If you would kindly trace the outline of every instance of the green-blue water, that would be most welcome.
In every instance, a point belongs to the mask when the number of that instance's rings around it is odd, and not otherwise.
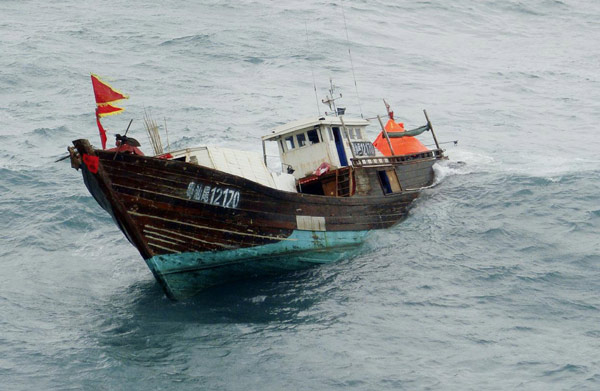
[[[277,3],[262,1],[223,2],[93,1],[32,2],[0,1],[0,273],[0,387],[4,390],[394,390],[451,389],[595,390],[600,388],[600,166],[598,128],[600,121],[600,3],[594,1],[416,2],[368,1]],[[356,257],[302,272],[230,284],[209,290],[190,301],[175,303],[167,300],[139,255],[87,192],[79,174],[67,162],[55,163],[73,139],[88,138],[99,146],[89,72],[97,73],[132,98],[121,103],[126,112],[103,120],[111,135],[122,132],[133,117],[130,135],[142,141],[144,152],[151,152],[143,127],[144,108],[161,124],[166,120],[172,148],[208,143],[261,152],[260,137],[284,122],[318,114],[313,85],[314,72],[319,99],[324,98],[331,77],[341,90],[348,115],[385,115],[384,97],[409,129],[424,124],[421,109],[427,108],[440,142],[459,139],[458,146],[444,144],[451,163],[437,167],[438,185],[426,191],[400,226],[372,235]],[[370,129],[371,139],[377,135],[377,121]],[[351,49],[356,87],[347,48]]]

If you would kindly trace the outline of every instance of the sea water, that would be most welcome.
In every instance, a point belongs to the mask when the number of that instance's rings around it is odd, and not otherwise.
[[[600,120],[600,3],[594,0],[470,1],[333,1],[329,2],[209,1],[4,1],[0,2],[0,349],[0,388],[4,390],[504,390],[600,390],[600,165],[598,127]],[[408,129],[425,124],[421,109],[427,109],[438,138],[445,150],[451,160],[436,167],[436,186],[425,191],[403,223],[387,231],[373,233],[356,257],[305,271],[223,285],[182,303],[168,301],[139,255],[86,190],[80,174],[66,161],[56,163],[73,139],[86,138],[99,145],[89,73],[97,73],[131,99],[119,102],[125,113],[102,120],[109,133],[109,146],[134,118],[129,135],[140,140],[146,153],[152,153],[143,125],[144,111],[167,129],[169,149],[208,144],[261,152],[260,137],[286,121],[323,114],[328,108],[321,104],[332,79],[349,117],[385,115],[384,98]],[[376,120],[368,130],[371,140],[379,133]],[[434,143],[426,133],[421,139],[427,144]]]

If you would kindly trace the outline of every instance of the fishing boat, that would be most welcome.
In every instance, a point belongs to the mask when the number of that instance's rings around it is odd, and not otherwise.
[[[187,298],[208,287],[228,281],[264,274],[295,270],[344,259],[352,254],[371,231],[390,228],[406,217],[410,206],[422,190],[434,182],[433,164],[444,158],[426,113],[426,125],[411,131],[405,129],[390,116],[386,125],[377,117],[382,131],[373,143],[366,138],[369,120],[347,117],[344,110],[333,105],[333,113],[284,124],[262,137],[263,152],[243,151],[217,146],[187,148],[145,157],[130,138],[118,136],[116,149],[95,149],[87,139],[75,140],[69,149],[72,166],[82,172],[84,183],[97,202],[113,219],[125,236],[137,249],[168,297],[175,300]],[[280,171],[267,167],[266,142],[276,143],[281,164]],[[415,136],[428,130],[434,137],[436,149],[428,149]]]

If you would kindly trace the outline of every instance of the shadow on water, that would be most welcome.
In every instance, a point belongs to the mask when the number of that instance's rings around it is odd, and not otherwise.
[[[274,322],[278,323],[297,320],[298,314],[306,310],[319,301],[321,291],[317,288],[325,281],[314,276],[320,272],[317,268],[305,271],[291,272],[284,275],[260,277],[228,283],[210,288],[193,297],[180,301],[172,301],[167,299],[157,283],[153,281],[133,285],[129,289],[131,300],[128,311],[137,318],[164,319],[185,323],[219,324],[228,323],[254,323],[265,324]]]
[[[175,353],[192,341],[197,346],[209,348],[233,344],[248,335],[276,330],[284,331],[301,325],[318,321],[319,311],[310,310],[327,296],[328,287],[334,275],[330,273],[321,274],[319,268],[281,275],[234,282],[211,288],[188,300],[175,302],[168,299],[154,280],[147,280],[133,284],[121,293],[109,296],[94,308],[92,316],[94,320],[89,326],[92,339],[96,340],[101,350],[108,356],[119,361],[141,361],[150,359],[154,362],[171,360]]]
[[[121,293],[112,295],[98,305],[95,312],[99,318],[100,326],[105,337],[117,337],[122,334],[132,332],[140,334],[152,333],[167,324],[170,330],[182,329],[190,325],[267,325],[271,324],[282,325],[289,323],[297,324],[311,321],[309,316],[305,314],[313,306],[322,300],[330,277],[321,275],[319,268],[312,269],[275,276],[255,278],[221,285],[206,290],[193,297],[183,301],[171,301],[164,294],[157,282],[149,280],[134,283]]]
[[[119,292],[110,294],[94,306],[93,315],[94,321],[89,332],[92,339],[96,341],[100,350],[112,360],[145,363],[172,363],[181,359],[182,363],[200,349],[208,355],[216,355],[226,351],[236,351],[247,344],[295,332],[300,328],[325,329],[339,322],[346,314],[347,308],[343,303],[354,298],[352,291],[362,286],[365,266],[371,264],[370,257],[363,257],[381,244],[376,241],[370,245],[360,247],[353,256],[339,262],[274,276],[260,277],[228,283],[208,289],[187,300],[175,302],[167,299],[157,282],[150,278],[133,283]]]

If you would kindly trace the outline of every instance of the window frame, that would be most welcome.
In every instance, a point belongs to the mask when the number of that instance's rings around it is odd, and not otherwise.
[[[296,135],[296,139],[298,144],[298,148],[301,148],[307,146],[307,138],[305,133],[303,132],[301,133],[297,133]],[[302,136],[302,140],[301,138]]]
[[[356,129],[355,127],[356,137],[357,135],[356,139],[359,140],[363,140],[362,133],[362,129],[359,127],[357,127]]]
[[[292,134],[291,136],[284,138],[286,149],[286,151],[290,151],[295,149],[294,137]],[[291,144],[291,148],[290,146]]]
[[[319,132],[316,130],[318,129],[310,129],[306,131],[307,141],[309,144],[307,145],[312,145],[320,143],[321,141],[319,137]],[[311,136],[309,135],[312,131],[313,132],[316,139],[316,143],[311,140]]]

